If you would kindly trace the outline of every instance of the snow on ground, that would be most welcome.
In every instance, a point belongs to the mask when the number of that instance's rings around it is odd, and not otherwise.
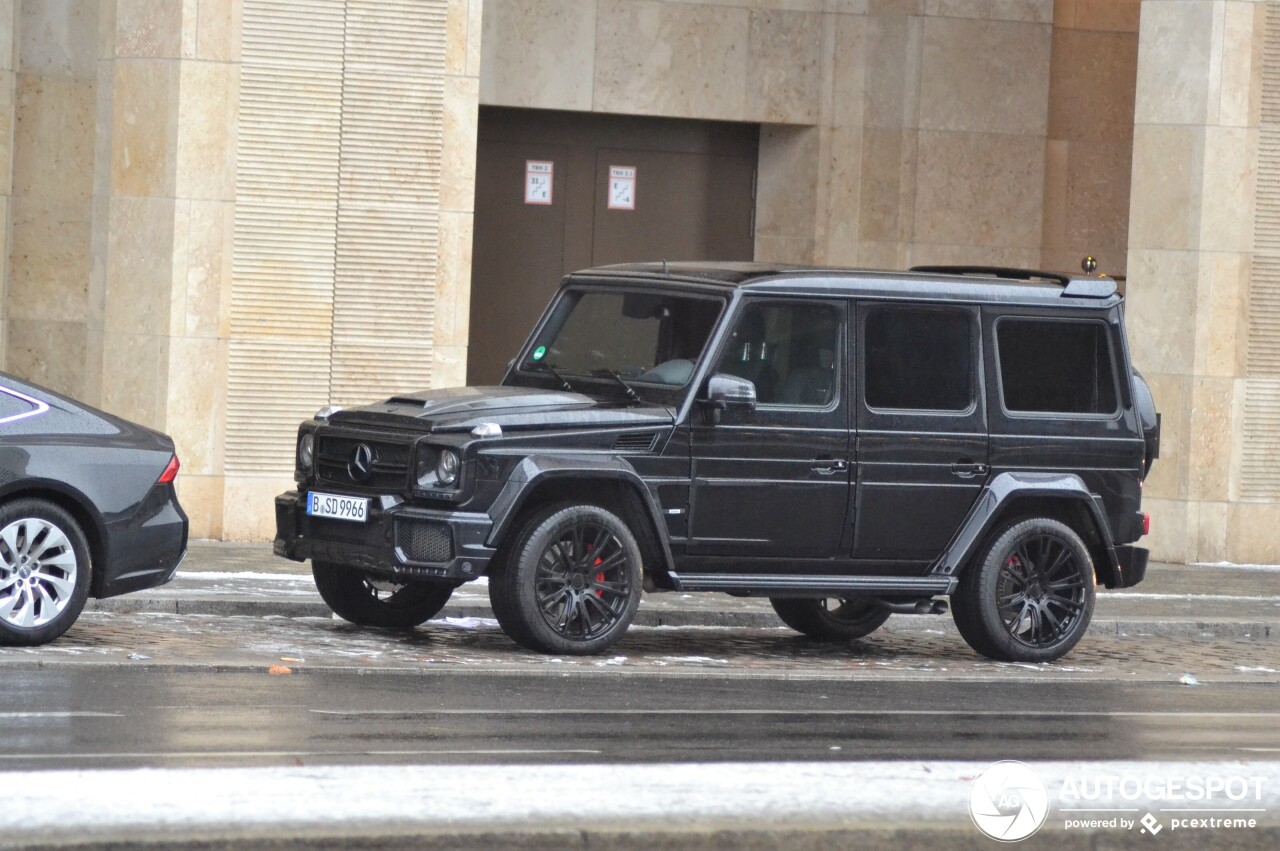
[[[972,783],[990,763],[939,762],[832,762],[609,765],[418,765],[96,770],[0,773],[6,804],[0,811],[0,835],[10,842],[39,835],[86,835],[125,830],[256,829],[293,826],[468,828],[511,825],[569,827],[734,825],[740,827],[805,823],[896,822],[967,822]],[[1259,822],[1273,824],[1280,815],[1280,762],[1198,763],[1117,761],[1029,763],[1048,790],[1052,818],[1071,803],[1063,797],[1071,778],[1137,777],[1160,784],[1174,777],[1258,777],[1259,800],[1212,802],[1221,808],[1256,808]],[[1144,798],[1124,805],[1154,810],[1177,804]],[[609,793],[584,796],[566,790],[602,790]]]

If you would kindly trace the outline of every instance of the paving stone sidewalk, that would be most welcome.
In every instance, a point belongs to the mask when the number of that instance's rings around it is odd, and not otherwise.
[[[1133,589],[1101,592],[1091,631],[1095,634],[1176,634],[1193,637],[1280,641],[1280,566],[1180,565],[1157,563],[1150,566],[1146,581]],[[174,582],[160,588],[122,597],[90,602],[89,611],[304,617],[329,615],[310,579],[309,565],[275,557],[269,545],[195,541]],[[724,626],[766,628],[780,625],[765,598],[736,598],[719,593],[658,593],[645,595],[636,622],[638,626]],[[491,617],[484,579],[460,587],[440,617]],[[890,623],[899,630],[938,629],[951,619],[922,616],[895,616]]]

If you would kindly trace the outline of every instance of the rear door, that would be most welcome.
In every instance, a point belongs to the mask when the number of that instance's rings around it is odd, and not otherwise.
[[[914,572],[938,556],[965,517],[988,478],[988,433],[982,373],[982,352],[979,309],[971,306],[863,302],[857,307],[858,368],[856,452],[857,464],[853,553],[854,559],[900,563],[905,572]]]

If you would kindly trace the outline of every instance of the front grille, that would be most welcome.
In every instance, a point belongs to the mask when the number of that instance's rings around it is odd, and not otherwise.
[[[442,563],[453,559],[453,544],[450,529],[443,524],[421,521],[398,521],[397,526],[397,542],[406,559],[413,562],[432,563]]]
[[[322,433],[318,438],[316,456],[317,476],[320,481],[343,486],[352,486],[386,492],[401,491],[405,489],[412,452],[412,442],[390,440],[384,437],[368,437],[357,434],[330,435]],[[367,447],[369,459],[367,476],[360,476],[353,463],[361,446]]]
[[[313,539],[328,542],[374,547],[385,547],[391,544],[385,525],[378,523],[358,523],[322,518],[306,517],[307,528],[303,531],[305,535]]]

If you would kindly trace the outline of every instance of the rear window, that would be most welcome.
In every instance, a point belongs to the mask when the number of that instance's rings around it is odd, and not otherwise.
[[[1089,321],[1056,321],[1001,319],[996,328],[1002,393],[1005,409],[1017,412],[1073,414],[1113,414],[1118,406],[1108,331],[1104,323]]]
[[[0,387],[0,424],[24,418],[36,412],[38,406],[23,395],[19,395]]]
[[[867,313],[864,333],[865,402],[871,408],[940,411],[962,411],[968,409],[973,399],[973,324],[966,313],[950,310],[876,308]]]

